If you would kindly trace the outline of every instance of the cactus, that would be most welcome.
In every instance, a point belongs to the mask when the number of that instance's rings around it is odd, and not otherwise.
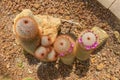
[[[105,31],[98,27],[94,27],[90,30],[87,30],[82,32],[76,42],[76,49],[77,47],[76,53],[76,57],[80,60],[87,60],[89,58],[90,54],[91,53],[96,49],[98,48],[107,40],[108,36],[108,35]]]
[[[51,48],[50,52],[48,54],[48,58],[47,58],[49,62],[54,61],[56,61],[58,59],[58,55],[55,51],[54,48]]]
[[[65,64],[70,65],[73,63],[75,56],[75,52],[74,54],[75,48],[74,46],[75,44],[74,40],[69,36],[67,35],[61,35],[59,36],[58,36],[54,43],[54,48],[56,52],[57,52],[60,57],[61,61]]]
[[[82,32],[81,33],[79,36],[79,37],[76,42],[76,57],[80,60],[87,60],[89,58],[90,54],[93,50],[97,48],[98,44],[98,37],[97,36],[93,31],[89,30],[86,30]]]
[[[52,44],[51,39],[49,36],[42,36],[41,39],[41,45],[44,46],[50,46]]]
[[[16,20],[14,23],[13,29],[16,36],[16,38],[19,43],[25,50],[33,55],[34,52],[39,45],[40,43],[40,29],[39,31],[38,26],[35,20],[32,18],[28,16],[23,16],[25,17],[21,17],[17,19]]]
[[[47,58],[48,52],[50,51],[49,48],[48,48],[41,46],[37,48],[35,52],[35,57],[40,60],[43,61],[48,61]]]

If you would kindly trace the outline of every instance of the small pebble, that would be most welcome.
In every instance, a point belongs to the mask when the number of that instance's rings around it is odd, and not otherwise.
[[[120,35],[118,31],[114,31],[114,34],[116,38],[119,38]]]
[[[32,5],[34,6],[32,7],[35,7],[37,10],[40,6],[40,4],[36,3]]]
[[[105,67],[103,63],[99,63],[101,64],[97,65],[97,70],[101,70]]]
[[[32,70],[28,69],[28,73],[32,74],[34,72]]]
[[[115,38],[116,38],[119,43],[120,43],[120,33],[118,31],[114,31]]]
[[[96,61],[96,59],[94,58],[89,59],[91,60],[91,63],[95,63]]]
[[[119,79],[113,76],[111,76],[110,80],[119,80]]]

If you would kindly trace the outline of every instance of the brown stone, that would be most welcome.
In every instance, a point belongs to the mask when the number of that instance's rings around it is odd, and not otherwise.
[[[101,64],[97,65],[97,70],[101,70],[105,67],[103,63],[99,63]]]
[[[34,6],[32,7],[35,7],[37,10],[40,6],[41,5],[37,3],[32,5]]]

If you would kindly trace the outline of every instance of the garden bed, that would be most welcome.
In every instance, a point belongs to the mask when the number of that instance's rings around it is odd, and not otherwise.
[[[22,80],[23,78],[30,77],[34,79],[32,80],[119,80],[120,78],[120,44],[115,37],[114,32],[115,31],[120,31],[119,23],[117,21],[116,17],[107,9],[106,9],[99,4],[96,0],[44,0],[46,1],[40,0],[14,0],[14,3],[13,0],[0,0],[0,76],[0,80],[7,78],[9,80]],[[68,66],[60,62],[58,63],[45,63],[41,62],[26,52],[19,46],[17,45],[15,41],[15,37],[13,34],[12,30],[13,20],[17,14],[19,14],[22,10],[27,8],[30,9],[35,13],[33,14],[47,14],[56,17],[69,20],[72,20],[81,23],[79,27],[75,25],[65,22],[62,23],[61,28],[61,33],[65,33],[69,32],[74,34],[77,35],[80,31],[80,26],[84,29],[93,28],[91,27],[97,26],[103,29],[108,33],[109,37],[105,45],[104,45],[92,54],[89,60],[85,61],[80,61],[76,60],[72,66]]]

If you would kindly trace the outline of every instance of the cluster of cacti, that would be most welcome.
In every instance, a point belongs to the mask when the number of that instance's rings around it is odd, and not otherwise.
[[[77,40],[75,40],[70,36],[65,34],[63,35],[58,35],[59,26],[61,23],[61,19],[52,17],[51,16],[43,15],[33,15],[31,11],[27,9],[25,10],[24,10],[19,14],[16,17],[14,21],[14,23],[13,30],[16,37],[18,43],[28,52],[37,58],[42,61],[48,62],[55,61],[59,58],[64,64],[71,65],[73,62],[76,56],[79,60],[87,60],[89,57],[91,52],[92,52],[102,44],[108,37],[107,33],[101,29],[97,27],[95,27],[89,30],[82,31],[79,36]]]

